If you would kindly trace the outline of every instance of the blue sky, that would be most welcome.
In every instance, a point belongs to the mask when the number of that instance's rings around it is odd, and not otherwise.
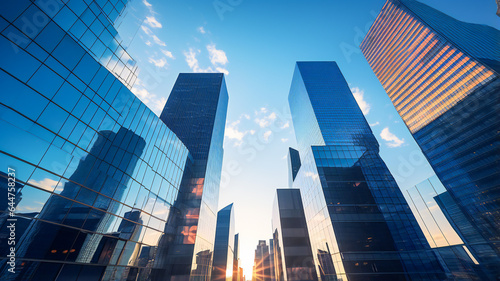
[[[244,0],[186,1],[133,0],[123,18],[119,31],[129,52],[136,60],[141,71],[133,90],[157,115],[161,112],[179,72],[225,72],[229,97],[222,182],[220,191],[219,210],[234,201],[236,220],[236,231],[240,233],[241,258],[247,279],[251,278],[254,250],[259,239],[271,239],[271,215],[275,189],[287,186],[287,167],[286,154],[289,146],[295,146],[295,139],[287,102],[295,62],[302,60],[333,60],[337,62],[364,112],[381,147],[381,155],[403,190],[428,178],[433,172],[358,48],[359,44],[385,2],[372,0],[358,1],[255,1]],[[500,29],[500,20],[496,14],[495,0],[427,0],[423,2],[460,20],[491,25]]]

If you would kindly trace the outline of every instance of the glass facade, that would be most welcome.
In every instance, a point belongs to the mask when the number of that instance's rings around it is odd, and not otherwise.
[[[288,181],[289,187],[291,187],[299,170],[301,165],[299,152],[293,148],[289,147],[288,158],[287,156],[288,166],[288,174],[289,178]]]
[[[461,22],[417,1],[399,0],[388,0],[361,44],[361,50],[401,116],[449,194],[468,220],[483,238],[484,244],[470,248],[495,278],[500,278],[500,160],[498,132],[500,121],[498,110],[500,86],[500,31],[488,26]],[[461,236],[467,241],[466,234]]]
[[[234,251],[233,260],[234,258],[233,265],[232,281],[247,281],[240,278],[240,271],[239,273],[241,263],[240,260],[240,249],[239,234],[235,234],[234,237],[234,244],[233,249]]]
[[[210,280],[212,269],[211,259],[214,247],[215,232],[223,154],[223,142],[228,100],[228,95],[223,74],[219,73],[180,73],[160,117],[160,119],[179,137],[189,150],[193,159],[187,166],[182,181],[179,195],[174,205],[175,211],[170,214],[167,234],[163,240],[162,247],[167,248],[168,255],[161,261],[165,270],[157,272],[158,278],[181,280]]]
[[[269,239],[269,243],[270,259],[270,281],[274,281],[276,280],[275,273],[274,258],[275,254],[274,249],[274,243],[273,239]]]
[[[271,270],[269,248],[267,244],[266,245],[266,240],[260,240],[255,251],[254,265],[253,270],[253,276],[252,281],[271,281]]]
[[[277,244],[281,245],[280,249],[271,250],[271,255],[280,255],[280,264],[272,263],[273,268],[279,267],[280,275],[280,281],[318,280],[318,276],[316,272],[307,227],[300,191],[299,189],[277,189],[275,200],[274,199],[272,224],[273,234],[273,245]]]
[[[218,211],[217,218],[217,222],[213,258],[213,262],[211,280],[214,281],[232,281],[234,272],[234,261],[235,251],[234,247],[235,243],[235,221],[233,203]]]
[[[460,237],[449,222],[445,215],[434,198],[446,191],[444,187],[436,176],[434,176],[426,180],[407,190],[404,194],[416,218],[428,241],[431,246],[441,258],[446,267],[446,271],[450,274],[450,278],[454,280],[484,280],[484,274],[476,259],[470,252],[469,245],[465,245]]]
[[[172,206],[176,200],[185,168],[192,159],[186,147],[170,129],[128,89],[134,80],[135,66],[117,42],[112,24],[124,7],[125,2],[119,1],[2,1],[0,5],[0,48],[2,55],[0,62],[0,80],[2,84],[0,104],[0,128],[4,134],[0,140],[0,181],[3,189],[8,169],[14,169],[17,182],[15,210],[11,217],[5,205],[0,211],[1,241],[9,235],[5,226],[9,218],[16,218],[16,274],[8,272],[7,243],[0,244],[0,275],[2,280],[44,281],[59,280],[150,280],[152,271],[160,265],[156,261],[163,251],[159,247]],[[107,59],[116,61],[112,68]]]
[[[379,155],[379,146],[336,63],[332,62],[297,62],[289,95],[289,102],[301,160],[301,167],[292,186],[300,188],[318,277],[324,280],[445,280],[444,271],[435,254],[431,250],[410,209],[395,181]]]

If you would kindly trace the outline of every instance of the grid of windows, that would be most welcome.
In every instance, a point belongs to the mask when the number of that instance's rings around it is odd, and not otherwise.
[[[2,132],[10,132],[0,140],[0,170],[15,169],[18,187],[15,217],[20,221],[16,230],[17,265],[15,274],[6,273],[7,243],[0,246],[0,274],[10,280],[66,280],[69,275],[75,280],[103,280],[148,279],[159,253],[158,244],[164,234],[167,219],[172,205],[176,199],[187,160],[191,157],[187,149],[177,136],[112,73],[86,48],[62,27],[63,22],[56,19],[60,12],[49,14],[46,9],[56,9],[42,1],[4,1],[0,10],[0,49],[2,53],[0,76],[2,83],[0,106],[0,124]],[[94,11],[96,2],[106,17],[115,17],[120,2],[96,1],[88,7]],[[43,27],[39,26],[36,34],[23,26],[25,18],[35,15],[45,20]],[[1,238],[7,237],[6,226],[8,215],[6,207],[0,210]],[[70,1],[63,7],[86,10],[84,1]],[[0,181],[6,181],[5,174],[1,173]]]
[[[34,3],[27,0],[22,0],[11,3],[7,2],[1,3],[2,17],[12,24],[2,31],[3,35],[22,47],[29,44],[32,39],[37,44],[30,44],[30,50],[36,52],[38,58],[44,57],[54,49],[66,37],[70,37],[79,45],[85,49],[85,53],[91,56],[112,73],[124,84],[130,89],[137,78],[137,64],[120,44],[121,40],[113,24],[125,7],[127,0],[111,0],[89,1],[88,5],[85,1],[77,0],[63,2],[56,0],[38,1]],[[78,62],[80,57],[74,57],[73,61]]]
[[[304,81],[293,81],[292,85],[305,84],[305,92],[300,93],[308,104],[299,103],[293,85],[289,98],[292,117],[299,147],[306,150],[300,151],[302,165],[292,186],[300,188],[314,257],[319,277],[323,280],[354,280],[404,280],[410,279],[441,280],[445,278],[443,269],[437,258],[430,248],[395,181],[378,153],[379,147],[375,138],[336,64],[332,62],[298,62],[296,69],[301,72],[293,77]],[[325,145],[318,145],[314,142],[304,143],[312,140],[298,135],[309,131],[303,125],[319,128]],[[299,110],[300,107],[313,107],[310,111]],[[317,120],[317,124],[309,124],[310,120]],[[314,114],[314,117],[302,114]]]
[[[470,224],[477,229],[484,242],[481,246],[471,248],[481,264],[490,270],[493,280],[500,276],[500,207],[500,177],[498,145],[498,130],[500,123],[498,111],[500,84],[500,31],[489,26],[462,22],[419,2],[406,0],[388,0],[360,46],[367,60],[441,181]],[[475,240],[475,235],[461,234],[465,242]]]
[[[443,37],[432,30],[409,12],[389,0],[383,8],[378,18],[361,44],[361,48],[368,62],[386,90],[394,105],[412,133],[416,132],[434,120],[462,100],[479,87],[498,77],[492,70],[458,49]]]

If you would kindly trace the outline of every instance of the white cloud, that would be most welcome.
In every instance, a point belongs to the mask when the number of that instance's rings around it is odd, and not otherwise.
[[[284,129],[291,127],[290,126],[290,125],[289,121],[288,121],[279,128]]]
[[[196,58],[196,52],[191,48],[190,47],[189,52],[184,51],[184,54],[189,67],[192,69],[196,68],[194,67],[199,67],[198,65],[198,61]],[[199,53],[199,50],[198,51]]]
[[[214,43],[209,45],[206,46],[206,47],[209,53],[209,57],[211,62],[214,66],[217,65],[224,65],[228,63],[228,60],[226,54],[223,50],[217,50]]]
[[[164,97],[162,97],[160,98],[155,100],[151,102],[154,111],[155,110],[156,110],[160,112],[162,111],[167,101],[168,100]]]
[[[243,117],[248,120],[250,120],[251,116],[250,118],[250,115],[246,114],[242,114],[240,117],[240,118]]]
[[[381,124],[377,121],[377,122],[369,124],[369,126],[373,127]]]
[[[161,49],[161,52],[166,56],[172,59],[176,59],[175,58],[172,53],[173,52],[171,52],[167,50]]]
[[[149,40],[144,43],[148,46],[151,46],[152,44]]]
[[[142,1],[145,6],[148,7],[152,7],[152,5],[146,0],[144,0]]]
[[[229,74],[228,70],[224,68],[218,67],[216,67],[216,71],[222,73],[226,74],[227,75]]]
[[[154,28],[162,28],[162,24],[153,16],[146,16],[146,19],[143,21],[151,27]]]
[[[266,115],[261,118],[257,117],[253,120],[260,126],[258,127],[264,128],[269,126],[276,120],[277,116],[275,112],[272,112],[268,115]],[[260,113],[265,114],[267,111],[267,109],[262,107]],[[259,115],[262,115],[258,113],[256,113]]]
[[[205,34],[207,32],[205,31],[203,26],[199,26],[201,27],[198,27],[197,31],[198,29],[198,33],[199,31],[201,34]]]
[[[189,51],[184,51],[183,53],[185,57],[186,62],[187,62],[189,67],[191,68],[193,72],[200,73],[206,73],[221,72],[226,74],[230,73],[225,69],[217,67],[215,70],[212,67],[202,68],[199,66],[199,62],[197,58],[196,59],[197,54],[201,52],[200,50],[195,50],[192,48],[190,48]]]
[[[264,132],[263,137],[265,141],[268,141],[271,135],[272,135],[272,131],[268,130],[269,131]]]
[[[386,141],[387,141],[387,145],[390,147],[398,147],[404,144],[404,139],[399,139],[397,136],[390,132],[388,127],[385,127],[380,134],[381,138]]]
[[[155,59],[151,57],[149,59],[148,57],[148,62],[149,62],[156,66],[157,67],[162,68],[166,66],[167,64],[167,62],[165,58],[157,59]]]
[[[140,79],[137,79],[135,84],[131,90],[139,99],[150,107],[157,114],[161,112],[167,100],[167,99],[163,97],[159,97],[155,94],[149,92],[145,87],[145,86]]]
[[[143,25],[142,24],[141,28],[146,34],[152,38],[155,43],[161,46],[166,46],[165,42],[164,42],[157,37],[149,28]]]
[[[359,87],[354,87],[352,88],[351,89],[352,93],[356,100],[358,104],[364,115],[367,115],[369,112],[371,107],[364,99],[364,91],[358,88]]]
[[[284,143],[288,141],[288,138],[281,138],[281,141]]]
[[[225,130],[225,136],[228,140],[233,141],[233,146],[240,146],[244,143],[244,139],[247,134],[251,135],[255,134],[255,130],[241,130],[237,127],[240,125],[241,121],[241,116],[240,119],[236,121],[227,124]]]
[[[32,179],[27,182],[29,183],[47,191],[52,192],[58,183],[59,182],[48,178],[45,178],[45,179],[38,181]]]

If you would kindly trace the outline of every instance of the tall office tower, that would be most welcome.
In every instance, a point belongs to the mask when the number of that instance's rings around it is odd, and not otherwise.
[[[234,253],[233,258],[234,259],[233,264],[233,272],[232,281],[242,281],[244,280],[240,280],[240,276],[239,272],[240,266],[240,257],[239,259],[240,247],[239,234],[235,234],[234,237],[234,244],[233,249]]]
[[[269,244],[270,262],[270,281],[274,281],[276,280],[275,276],[274,259],[274,243],[273,239],[269,239]]]
[[[446,216],[440,208],[438,203],[435,198],[447,191],[436,176],[432,176],[424,181],[408,189],[404,193],[408,203],[430,245],[441,258],[450,276],[450,279],[457,280],[487,280],[487,277],[481,268],[476,259],[471,253],[469,249],[471,245],[465,244],[450,224]]]
[[[254,266],[253,272],[253,276],[252,280],[257,281],[270,281],[270,267],[269,248],[266,244],[266,240],[260,240],[255,251]]]
[[[199,280],[210,280],[212,270],[210,260],[194,258],[201,252],[212,254],[214,246],[216,217],[218,207],[219,189],[223,155],[223,142],[228,100],[228,95],[223,74],[219,73],[193,73],[179,75],[160,118],[179,137],[189,150],[193,158],[186,167],[178,197],[173,207],[175,211],[170,214],[166,235],[162,240],[162,248],[168,248],[166,257],[162,257],[160,262],[165,270],[154,273],[161,280],[180,279],[185,280],[192,278]],[[199,261],[208,261],[200,265]]]
[[[388,0],[360,46],[365,57],[429,162],[451,196],[487,243],[471,245],[471,250],[479,257],[478,261],[490,269],[500,279],[500,159],[498,131],[500,124],[500,31],[488,26],[461,22],[417,1],[401,0]],[[465,240],[473,239],[463,234]]]
[[[235,228],[235,221],[233,203],[218,211],[213,257],[211,280],[216,281],[233,281],[234,262]]]
[[[299,170],[301,165],[299,152],[293,148],[289,147],[288,158],[287,156],[288,166],[288,173],[289,177],[288,181],[289,187],[291,187]]]
[[[327,280],[440,280],[444,276],[444,272],[426,240],[394,179],[379,155],[379,145],[352,94],[343,76],[335,62],[297,62],[288,99],[302,165],[295,179],[293,187],[300,187],[313,252],[318,275]],[[333,265],[326,263],[330,260],[324,255],[330,255]]]
[[[276,255],[280,255],[281,262],[275,270],[280,272],[280,281],[295,281],[318,280],[318,276],[315,269],[315,265],[312,252],[300,191],[299,189],[277,189],[276,195],[273,206],[272,224],[273,234],[273,242],[282,245],[279,252],[275,250]]]
[[[18,183],[16,189],[16,262],[15,273],[9,272],[7,243],[0,243],[0,280],[149,280],[151,271],[159,254],[158,244],[171,207],[176,199],[189,153],[186,147],[170,129],[128,89],[135,79],[135,67],[119,43],[113,24],[126,1],[0,1],[0,79],[2,86],[0,92],[0,176],[5,178],[9,167],[13,170]],[[6,228],[0,228],[1,240],[9,235]],[[0,220],[5,220],[3,208]]]

